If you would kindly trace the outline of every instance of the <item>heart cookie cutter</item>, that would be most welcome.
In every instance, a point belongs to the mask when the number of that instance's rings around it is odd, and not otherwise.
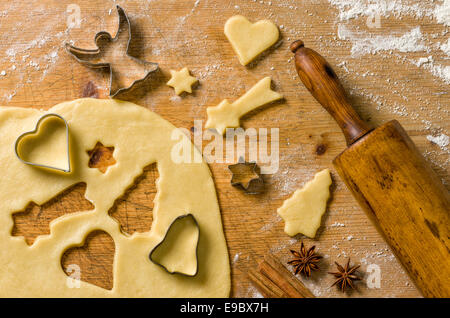
[[[55,170],[62,171],[66,173],[71,172],[70,155],[69,134],[69,127],[67,121],[61,116],[55,113],[49,113],[40,117],[37,122],[34,130],[26,132],[22,134],[17,138],[15,142],[14,147],[15,154],[18,159],[25,164],[32,166],[40,167]],[[32,135],[37,133],[42,122],[51,117],[55,117],[63,121],[65,125],[66,131],[67,156],[68,167],[69,168],[65,169],[53,166],[42,164],[34,163],[23,159],[20,154],[19,151],[20,142],[27,136]]]
[[[127,91],[137,84],[147,79],[150,74],[158,70],[159,67],[157,63],[145,61],[130,55],[129,52],[130,44],[132,39],[131,24],[129,19],[123,8],[118,5],[116,5],[119,20],[117,32],[114,38],[107,31],[101,31],[96,34],[94,39],[97,49],[84,49],[75,47],[68,43],[65,46],[67,52],[75,58],[78,62],[91,68],[109,68],[109,97],[113,98],[120,93]],[[113,42],[119,41],[119,36],[124,27],[123,28],[124,22],[128,33],[128,38],[126,46],[125,55],[135,62],[144,66],[149,65],[150,67],[145,76],[134,81],[127,87],[122,87],[113,91],[113,69],[110,62],[102,62],[94,63],[88,60],[98,58],[102,53],[101,46],[99,46],[99,41],[103,39]]]
[[[175,274],[179,274],[184,276],[193,277],[197,275],[198,273],[198,248],[200,237],[200,229],[197,221],[195,217],[190,213],[187,214],[178,216],[173,221],[169,226],[162,240],[150,251],[149,258],[152,263],[161,267],[168,273],[173,275]],[[195,251],[196,265],[196,269],[194,273],[192,274],[188,274],[181,272],[168,270],[165,266],[159,263],[153,259],[153,255],[156,250],[164,243],[171,229],[175,223],[181,219],[185,218],[187,217],[191,217],[198,230],[197,240],[196,245]]]

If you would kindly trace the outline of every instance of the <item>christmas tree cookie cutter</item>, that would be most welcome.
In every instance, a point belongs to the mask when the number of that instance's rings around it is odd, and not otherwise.
[[[102,68],[109,69],[109,97],[112,98],[119,94],[130,90],[137,84],[147,79],[150,74],[158,70],[158,64],[153,62],[148,62],[137,58],[129,54],[130,45],[132,38],[131,25],[130,21],[123,8],[117,5],[118,17],[119,23],[117,32],[114,38],[107,31],[101,31],[96,34],[94,39],[97,49],[85,49],[76,47],[68,43],[65,44],[67,52],[71,55],[80,63],[94,69]],[[124,29],[127,29],[126,36],[125,56],[128,58],[130,63],[132,63],[137,67],[141,68],[145,71],[145,75],[133,81],[127,87],[114,88],[113,83],[115,82],[114,71],[111,62],[106,62],[102,60],[103,52],[101,42],[106,41],[114,43],[119,42],[124,31]]]
[[[18,159],[25,164],[32,166],[38,167],[70,173],[71,172],[70,151],[69,138],[70,140],[69,133],[69,127],[67,121],[61,116],[55,113],[49,113],[40,117],[37,122],[34,129],[32,131],[28,131],[22,134],[17,138],[15,142],[14,147],[15,154]],[[20,146],[22,141],[28,136],[39,135],[40,126],[43,122],[52,117],[62,121],[65,125],[66,137],[67,164],[67,168],[63,168],[55,166],[45,164],[41,164],[25,160],[20,152]]]

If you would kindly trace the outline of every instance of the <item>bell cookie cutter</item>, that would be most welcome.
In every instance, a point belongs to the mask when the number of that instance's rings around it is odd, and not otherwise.
[[[96,34],[94,39],[97,49],[84,49],[75,47],[68,43],[65,45],[67,52],[71,55],[80,63],[94,69],[101,68],[109,68],[109,97],[113,98],[120,93],[130,90],[135,85],[147,79],[150,74],[158,70],[158,64],[153,62],[149,62],[142,60],[130,55],[129,52],[130,44],[132,39],[131,26],[130,21],[123,8],[116,4],[117,12],[118,10],[119,23],[117,32],[114,38],[107,31],[101,31]],[[113,75],[113,69],[110,62],[93,63],[85,58],[92,59],[101,55],[102,51],[99,45],[99,41],[104,38],[112,42],[116,42],[119,38],[120,33],[125,22],[128,30],[128,38],[125,52],[127,57],[144,66],[149,64],[151,67],[147,72],[145,76],[132,82],[128,87],[123,87],[119,88],[114,91],[112,86],[114,78]]]
[[[190,213],[187,214],[178,216],[174,220],[169,226],[162,240],[150,251],[149,258],[152,263],[161,267],[168,273],[173,275],[175,274],[179,274],[184,276],[193,277],[197,275],[198,273],[198,248],[200,237],[200,229],[197,221],[195,217]],[[154,260],[153,257],[154,252],[164,243],[171,229],[175,223],[181,219],[185,218],[187,217],[191,217],[198,230],[198,232],[195,252],[196,262],[196,268],[195,273],[191,274],[188,274],[176,271],[171,272],[163,265]]]
[[[55,113],[49,113],[40,117],[37,122],[34,130],[25,132],[18,137],[15,142],[14,147],[15,154],[18,159],[25,164],[32,166],[40,167],[55,170],[62,171],[66,173],[71,172],[70,153],[69,136],[69,127],[67,121],[61,116]],[[67,158],[68,168],[66,169],[48,165],[35,163],[25,160],[22,158],[19,152],[19,146],[21,141],[27,136],[36,134],[39,130],[41,123],[45,120],[51,117],[55,117],[63,121],[65,125],[66,129]]]

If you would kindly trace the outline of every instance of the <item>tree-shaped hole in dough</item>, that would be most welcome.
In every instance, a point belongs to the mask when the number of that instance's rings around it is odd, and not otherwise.
[[[157,192],[156,181],[159,177],[159,174],[156,163],[152,163],[144,168],[142,174],[136,178],[133,184],[127,189],[123,195],[116,200],[113,206],[108,213],[112,217],[120,224],[121,231],[130,235],[136,232],[143,233],[151,230],[153,219],[153,215],[154,199]]]
[[[31,202],[21,211],[14,212],[12,216],[14,224],[11,233],[12,236],[22,236],[28,245],[32,245],[37,237],[50,234],[50,222],[66,214],[84,211],[94,210],[94,205],[85,198],[86,183],[80,182],[69,187],[58,195],[41,205]]]
[[[96,230],[89,233],[86,237],[82,245],[68,248],[64,253],[61,259],[61,265],[66,275],[75,280],[77,279],[100,287],[109,290],[113,289],[113,271],[115,248],[114,240],[107,232],[100,230]]]

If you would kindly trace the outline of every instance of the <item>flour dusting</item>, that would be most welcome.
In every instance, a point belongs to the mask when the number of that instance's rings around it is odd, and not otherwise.
[[[450,0],[445,0],[440,6],[436,6],[436,7],[433,13],[438,23],[445,24],[443,25],[450,26]]]
[[[338,27],[338,38],[344,40],[348,40],[352,42],[352,47],[351,52],[352,56],[358,56],[368,54],[374,54],[380,51],[396,50],[402,52],[408,52],[429,51],[429,49],[423,42],[423,36],[420,27],[417,27],[406,33],[400,36],[388,35],[390,36],[378,36],[370,37],[350,31],[345,25],[341,24]]]
[[[357,18],[362,16],[366,17],[370,17],[377,14],[387,18],[391,17],[400,18],[405,15],[410,15],[417,19],[425,17],[434,18],[439,24],[450,25],[450,0],[441,1],[441,5],[437,5],[438,1],[422,1],[418,3],[409,3],[408,1],[396,0],[375,0],[371,1],[351,0],[328,0],[330,4],[339,9],[339,16],[340,21],[346,21]]]
[[[444,134],[441,134],[437,136],[428,135],[426,138],[431,142],[437,145],[443,150],[447,150],[447,148],[450,143],[450,137]]]

